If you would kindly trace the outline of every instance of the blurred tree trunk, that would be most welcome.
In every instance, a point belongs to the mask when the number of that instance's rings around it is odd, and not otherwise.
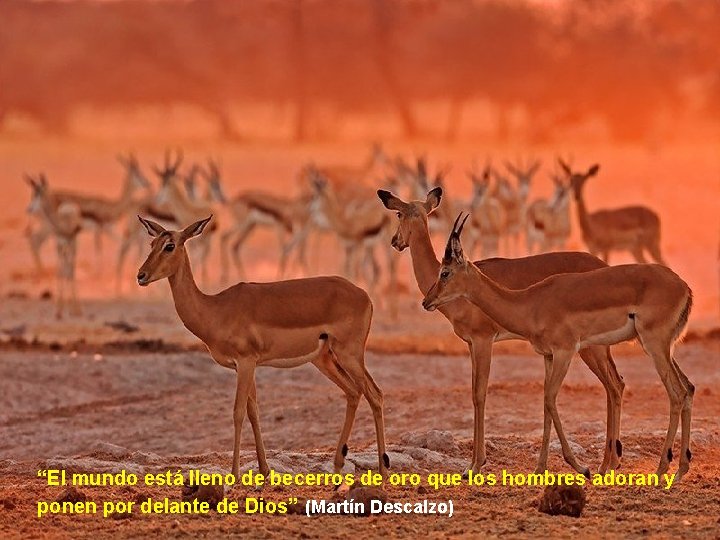
[[[306,42],[303,15],[304,0],[295,0],[292,6],[292,35],[291,44],[293,48],[291,55],[294,59],[295,113],[294,133],[293,137],[295,142],[302,142],[307,140],[308,135],[307,122],[308,118],[307,87],[307,71]]]
[[[387,88],[392,105],[398,114],[406,137],[414,138],[418,135],[419,131],[410,107],[410,100],[408,96],[404,96],[390,61],[390,39],[391,23],[388,11],[391,3],[387,0],[374,0],[374,25],[373,54],[381,77]]]

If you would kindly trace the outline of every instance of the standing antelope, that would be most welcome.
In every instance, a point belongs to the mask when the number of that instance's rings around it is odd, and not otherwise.
[[[524,229],[530,185],[541,164],[540,160],[534,160],[524,165],[520,161],[515,165],[505,160],[505,167],[509,173],[515,177],[517,182],[517,189],[513,188],[508,178],[498,172],[493,170],[497,183],[494,195],[499,199],[505,209],[506,221],[506,229],[505,242],[506,254],[516,255],[519,249],[520,234]]]
[[[470,470],[478,471],[486,461],[484,415],[493,342],[522,338],[485,311],[467,302],[459,300],[444,305],[438,309],[450,322],[456,335],[468,344],[472,366],[472,396],[474,408],[474,426],[473,453]],[[401,252],[409,247],[414,272],[420,292],[424,295],[430,290],[437,277],[441,265],[434,252],[428,227],[428,216],[441,203],[442,191],[439,187],[429,192],[424,201],[405,202],[388,191],[379,190],[378,195],[388,209],[396,212],[399,220],[397,231],[392,239],[392,247]],[[515,259],[496,258],[475,262],[474,265],[507,287],[519,290],[539,282],[552,275],[570,272],[586,272],[607,266],[602,261],[586,253],[566,252],[545,254]],[[618,467],[622,450],[619,438],[621,409],[624,384],[616,369],[609,347],[586,345],[579,349],[579,355],[601,382],[607,393],[607,434],[601,472]]]
[[[473,198],[471,202],[472,223],[474,235],[471,253],[476,254],[476,244],[480,243],[482,258],[496,257],[499,249],[499,240],[505,224],[505,216],[503,206],[490,193],[490,165],[487,164],[481,176],[474,169],[468,173],[473,184]]]
[[[38,181],[28,175],[24,176],[32,190],[31,202],[28,208],[29,214],[40,215],[48,225],[56,243],[57,263],[56,275],[57,279],[57,293],[56,318],[61,319],[65,311],[66,297],[69,290],[70,302],[70,313],[77,316],[82,312],[77,298],[76,281],[76,273],[77,237],[82,228],[82,217],[81,210],[77,204],[65,201],[58,201],[50,191],[45,175],[40,173]]]
[[[601,210],[589,213],[586,206],[583,192],[586,181],[597,174],[600,167],[596,164],[589,168],[587,172],[573,172],[568,164],[559,158],[559,163],[569,179],[577,205],[579,222],[583,239],[590,253],[597,254],[607,262],[611,251],[629,250],[638,263],[646,263],[643,251],[648,251],[653,260],[661,264],[666,265],[661,253],[660,244],[660,219],[654,211],[644,206],[631,206],[608,210]]]
[[[680,461],[677,477],[678,481],[688,471],[691,458],[690,444],[690,427],[694,387],[674,359],[674,348],[686,328],[692,305],[692,290],[678,275],[663,265],[635,264],[601,268],[589,272],[555,275],[521,290],[511,290],[465,259],[459,237],[467,216],[458,227],[459,216],[449,238],[437,280],[427,293],[423,302],[425,309],[432,310],[461,298],[469,300],[510,331],[527,339],[536,350],[545,357],[544,424],[542,447],[536,472],[545,472],[547,464],[551,423],[555,426],[565,460],[577,471],[589,476],[589,470],[578,463],[566,439],[557,409],[556,398],[575,351],[591,345],[608,346],[637,338],[651,359],[666,389],[670,403],[670,420],[657,472],[658,476],[666,473],[673,456],[672,448],[680,420],[682,424]]]
[[[139,218],[153,240],[150,254],[137,275],[138,285],[144,286],[161,279],[168,278],[178,315],[187,329],[204,342],[213,358],[219,365],[236,370],[237,384],[234,408],[234,438],[232,472],[237,477],[239,472],[241,430],[246,411],[253,430],[260,472],[267,475],[269,471],[260,429],[255,382],[255,368],[261,366],[289,368],[311,362],[345,393],[347,402],[345,420],[335,454],[334,463],[336,472],[342,469],[348,449],[347,445],[361,394],[366,397],[373,412],[376,430],[380,472],[384,475],[390,462],[385,450],[383,410],[383,394],[365,368],[364,355],[372,317],[372,303],[365,292],[344,279],[337,277],[320,277],[268,283],[239,283],[215,295],[206,295],[199,290],[194,280],[189,258],[185,246],[186,241],[202,234],[211,218],[201,220],[180,231],[168,231],[155,222]]]
[[[116,293],[121,295],[122,289],[124,264],[132,246],[136,247],[139,259],[143,257],[144,249],[144,229],[135,221],[134,216],[138,212],[147,215],[169,227],[178,226],[178,220],[167,204],[157,204],[157,193],[153,192],[148,182],[147,192],[145,196],[134,204],[126,222],[125,227],[121,236],[116,265]],[[182,155],[179,154],[174,164],[170,163],[170,151],[166,150],[164,171],[171,171],[175,175],[182,161]],[[137,170],[140,170],[135,157],[131,156]],[[156,172],[161,170],[156,168]]]
[[[299,253],[298,258],[305,274],[309,274],[304,251],[304,238],[299,238],[302,230],[310,218],[311,195],[304,193],[296,197],[279,196],[264,191],[254,190],[241,192],[231,200],[227,199],[221,185],[221,174],[218,164],[210,159],[207,172],[203,171],[208,183],[208,197],[222,204],[227,208],[233,222],[230,227],[221,232],[220,238],[221,264],[221,282],[226,283],[229,278],[229,270],[228,251],[231,255],[239,278],[245,280],[245,272],[241,257],[242,249],[253,231],[259,227],[268,227],[274,229],[277,233],[280,251],[280,260],[278,270],[278,278],[284,277],[291,252],[297,245]]]
[[[172,165],[166,155],[166,160],[164,168],[153,167],[154,172],[160,177],[162,184],[155,200],[157,205],[166,207],[177,222],[182,223],[188,223],[196,221],[202,216],[206,216],[212,213],[212,208],[210,204],[200,201],[196,202],[191,200],[180,184],[178,172],[178,168],[182,162],[182,155],[180,152]],[[198,247],[196,252],[201,270],[201,279],[204,285],[208,283],[208,260],[211,246],[212,234],[205,234],[194,244]],[[215,233],[218,228],[217,221],[213,221],[207,233]]]
[[[104,197],[87,195],[65,190],[52,190],[52,198],[56,204],[69,203],[76,205],[80,210],[84,229],[95,230],[96,254],[100,262],[102,258],[102,236],[111,234],[113,226],[125,217],[134,204],[134,196],[137,190],[148,188],[149,184],[139,167],[137,160],[131,153],[127,158],[119,154],[118,160],[125,169],[126,173],[120,196],[116,199],[109,199]],[[42,213],[40,226],[28,230],[28,238],[37,268],[42,269],[40,254],[43,244],[54,232],[52,224],[45,220]]]
[[[571,186],[555,173],[550,175],[556,188],[550,200],[540,199],[536,200],[527,208],[526,217],[526,243],[528,253],[545,252],[565,249],[566,245],[571,233],[570,204]]]
[[[375,255],[375,248],[384,237],[389,237],[389,229],[390,221],[385,213],[380,211],[370,200],[357,199],[344,203],[340,201],[333,186],[318,170],[311,171],[312,184],[318,198],[318,208],[327,220],[343,246],[345,251],[344,273],[352,280],[358,279],[358,268],[364,270],[369,266],[370,272],[364,275],[367,286],[372,297],[380,279],[380,266]],[[383,244],[382,248],[387,250],[391,310],[395,313],[396,299],[396,264],[387,246]]]
[[[504,228],[502,236],[503,250],[504,255],[515,256],[518,250],[519,237],[521,229],[521,213],[522,203],[517,191],[512,185],[508,177],[491,167],[489,171],[495,179],[495,185],[491,195],[494,199],[498,200],[503,209],[504,219]]]

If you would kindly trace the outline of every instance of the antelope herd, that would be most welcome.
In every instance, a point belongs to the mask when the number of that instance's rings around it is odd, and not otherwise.
[[[660,250],[660,218],[644,205],[589,211],[585,197],[585,184],[600,172],[597,163],[583,172],[559,157],[549,176],[554,190],[550,199],[531,199],[532,186],[541,168],[540,160],[505,162],[498,168],[488,159],[481,170],[476,164],[467,174],[472,184],[472,200],[450,198],[444,183],[450,167],[444,166],[431,173],[426,157],[414,160],[389,155],[377,144],[360,167],[332,167],[309,163],[299,170],[300,190],[296,196],[255,189],[226,196],[220,162],[212,159],[184,167],[183,152],[166,152],[162,166],[151,166],[159,188],[145,176],[135,155],[119,157],[126,176],[118,199],[87,196],[52,188],[44,174],[25,176],[33,191],[27,235],[37,267],[42,268],[41,247],[51,235],[57,240],[58,317],[63,316],[68,289],[72,313],[80,312],[74,285],[78,234],[92,230],[99,250],[104,235],[118,239],[117,286],[120,292],[127,256],[134,245],[142,254],[145,231],[152,237],[151,251],[136,277],[140,286],[168,278],[178,315],[186,327],[206,344],[215,362],[237,372],[233,473],[238,474],[241,427],[246,413],[252,427],[261,473],[268,469],[260,428],[254,374],[256,366],[288,368],[311,362],[346,394],[346,415],[334,459],[335,470],[342,469],[360,395],[369,401],[375,421],[380,472],[385,473],[390,464],[385,450],[383,394],[364,366],[364,354],[373,312],[372,299],[387,298],[387,310],[397,318],[399,282],[396,251],[409,250],[413,273],[427,310],[439,310],[451,324],[456,335],[468,345],[471,360],[474,431],[471,470],[478,471],[485,463],[485,406],[493,342],[523,338],[543,357],[545,366],[544,430],[537,472],[547,469],[550,430],[554,424],[567,463],[587,476],[590,470],[577,461],[564,433],[555,400],[575,351],[604,386],[607,398],[606,439],[600,473],[619,467],[623,448],[619,438],[624,383],[616,368],[609,346],[636,338],[652,360],[670,399],[670,420],[657,474],[666,472],[672,459],[672,444],[681,423],[680,477],[690,469],[690,422],[694,388],[673,357],[674,347],[686,327],[693,297],[687,284],[668,268]],[[248,283],[242,255],[252,232],[259,227],[274,229],[278,238],[278,279],[283,279],[295,264],[306,278],[265,283]],[[308,256],[309,242],[323,234],[333,234],[342,250],[342,277],[314,277]],[[210,283],[209,257],[214,244],[220,248],[220,284],[230,283],[231,265],[241,282],[208,296],[197,287],[191,267],[196,265],[204,288]],[[580,233],[588,252],[566,251],[571,237],[573,199]],[[628,251],[639,264],[608,266],[610,252]],[[431,235],[451,231],[443,259],[436,257]],[[469,239],[467,257],[460,244],[460,234],[467,222]],[[385,268],[387,289],[379,289]],[[658,264],[645,264],[645,252]],[[475,254],[484,259],[470,263]],[[363,283],[366,292],[352,283]]]

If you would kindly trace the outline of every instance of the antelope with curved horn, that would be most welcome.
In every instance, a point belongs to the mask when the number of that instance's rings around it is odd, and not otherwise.
[[[588,476],[588,469],[578,463],[566,439],[556,405],[556,398],[575,351],[588,346],[606,346],[637,339],[653,361],[670,400],[670,420],[657,472],[658,476],[666,473],[673,456],[672,447],[678,428],[678,422],[682,422],[680,459],[677,480],[687,473],[692,455],[690,449],[690,428],[694,387],[674,359],[674,348],[686,328],[692,305],[692,292],[687,283],[665,266],[653,264],[635,264],[601,268],[588,272],[555,275],[522,290],[510,290],[465,259],[459,237],[466,221],[459,216],[449,238],[436,282],[427,293],[422,303],[426,310],[433,310],[459,299],[468,300],[514,334],[524,337],[545,358],[544,423],[542,447],[536,472],[546,470],[551,426],[555,426],[565,460],[577,471]]]
[[[178,315],[187,329],[204,342],[214,360],[220,365],[237,371],[237,383],[234,410],[234,438],[232,472],[237,478],[239,473],[241,432],[246,412],[253,430],[260,472],[267,475],[269,470],[259,424],[259,416],[255,382],[256,367],[292,368],[311,362],[345,393],[347,404],[344,423],[335,453],[334,464],[336,472],[341,470],[348,450],[347,445],[361,394],[369,402],[375,422],[380,472],[385,475],[390,462],[385,450],[383,407],[383,394],[364,366],[364,355],[372,317],[372,303],[365,292],[343,278],[335,277],[320,277],[269,283],[239,283],[215,295],[206,295],[199,290],[195,282],[185,245],[187,241],[202,234],[211,218],[196,222],[181,231],[169,231],[156,223],[140,217],[142,224],[153,239],[150,254],[137,275],[138,284],[144,287],[157,280],[168,279]]]
[[[492,318],[490,314],[466,301],[457,300],[442,306],[438,309],[450,322],[456,335],[468,344],[472,366],[472,398],[474,409],[473,455],[470,470],[477,471],[485,464],[485,410],[493,342],[523,338]],[[437,277],[441,264],[435,256],[428,227],[428,216],[440,203],[443,192],[439,187],[430,191],[424,200],[406,202],[387,191],[379,190],[378,195],[386,208],[397,213],[398,226],[391,245],[399,252],[409,247],[413,269],[420,292],[424,295],[430,290]],[[605,263],[586,253],[565,252],[545,254],[515,259],[494,258],[473,263],[482,271],[508,288],[522,289],[539,282],[555,274],[570,272],[586,272],[605,267]],[[616,369],[609,347],[588,345],[580,348],[579,355],[601,382],[607,394],[607,430],[601,472],[619,467],[622,448],[619,438],[622,400],[624,384]]]

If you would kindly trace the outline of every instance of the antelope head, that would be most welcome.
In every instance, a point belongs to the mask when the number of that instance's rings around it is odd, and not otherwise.
[[[592,165],[586,172],[578,171],[573,171],[569,164],[561,158],[558,158],[558,162],[561,168],[566,175],[569,181],[569,184],[573,192],[576,199],[580,199],[582,195],[582,190],[587,180],[597,174],[600,168],[599,164]]]
[[[465,258],[460,241],[460,236],[464,225],[470,214],[462,218],[462,211],[458,216],[454,224],[447,243],[438,278],[436,282],[427,293],[422,303],[426,310],[431,311],[462,296],[468,287],[472,263]]]
[[[428,192],[425,201],[417,201],[405,202],[389,191],[383,190],[377,190],[378,196],[387,209],[395,211],[399,221],[397,229],[391,240],[392,247],[400,252],[408,247],[413,231],[426,231],[428,226],[428,216],[439,206],[442,196],[442,188],[436,187]]]
[[[125,156],[118,154],[117,159],[126,171],[129,186],[132,190],[139,189],[150,189],[150,184],[148,180],[142,172],[140,168],[139,161],[134,153],[130,152]]]
[[[163,168],[152,166],[153,170],[161,180],[161,186],[156,198],[156,202],[161,205],[166,203],[170,199],[169,190],[174,188],[177,189],[175,182],[178,178],[178,169],[182,163],[183,157],[182,151],[178,150],[177,156],[173,162],[171,159],[171,153],[169,149],[165,152],[165,162]]]
[[[201,171],[207,182],[210,195],[213,200],[219,203],[224,204],[228,203],[228,199],[225,194],[224,190],[221,183],[221,175],[219,163],[215,160],[211,158],[208,158],[207,170],[203,170]]]
[[[139,220],[153,239],[150,253],[138,272],[137,281],[140,286],[146,286],[153,282],[174,276],[187,257],[185,246],[186,241],[201,234],[212,218],[212,215],[207,218],[196,222],[181,231],[171,231],[167,230],[157,223],[138,216]]]
[[[507,161],[505,163],[505,168],[517,179],[518,187],[518,194],[521,200],[526,200],[530,192],[530,186],[533,178],[540,168],[540,159],[530,160],[525,166],[518,159],[517,166]]]
[[[31,188],[31,199],[26,211],[28,214],[32,214],[34,215],[40,213],[43,207],[45,198],[48,191],[48,183],[44,173],[39,173],[36,178],[28,174],[24,174],[23,176],[26,182]]]

